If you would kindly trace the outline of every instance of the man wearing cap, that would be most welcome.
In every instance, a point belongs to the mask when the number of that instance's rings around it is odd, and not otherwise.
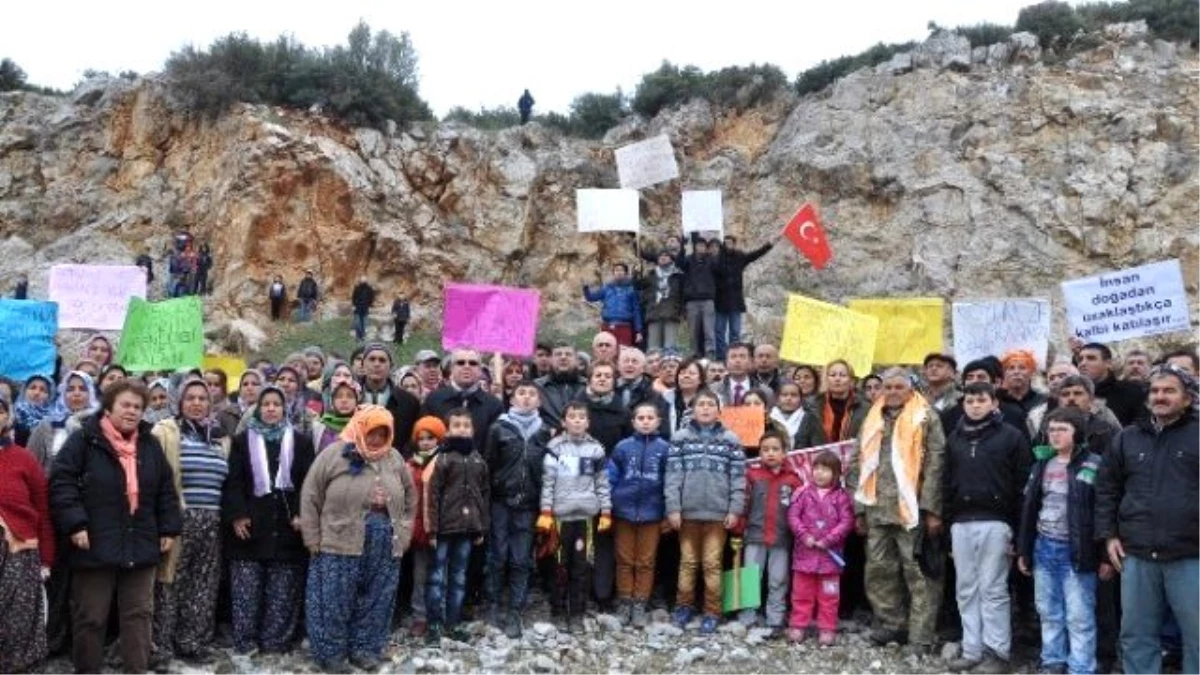
[[[470,412],[473,423],[473,434],[476,448],[482,450],[486,442],[488,430],[504,411],[501,401],[483,388],[481,383],[482,365],[479,351],[468,348],[458,348],[449,353],[450,378],[426,397],[423,406],[423,414],[438,416],[443,419],[454,409],[466,409]]]
[[[1200,491],[1200,434],[1195,407],[1197,396],[1197,381],[1181,369],[1168,364],[1153,369],[1149,381],[1149,416],[1122,430],[1115,438],[1096,479],[1095,535],[1105,541],[1109,561],[1121,574],[1123,673],[1161,673],[1163,618],[1169,608],[1179,625],[1184,645],[1183,672],[1199,672],[1198,641],[1200,634],[1200,547],[1197,534],[1200,511],[1196,494]]]
[[[441,359],[434,350],[425,349],[417,352],[414,359],[417,374],[420,380],[424,395],[427,396],[441,386],[443,379],[441,364]]]
[[[312,270],[306,270],[305,276],[301,281],[297,290],[297,298],[300,304],[299,311],[299,321],[304,322],[310,321],[319,298],[319,290]]]
[[[1037,371],[1036,362],[1032,351],[1021,349],[1007,351],[1003,356],[1001,362],[1003,369],[1003,385],[1000,391],[1000,400],[1008,400],[1020,406],[1027,416],[1030,411],[1047,400],[1047,395],[1032,388],[1032,380]]]
[[[363,350],[362,403],[383,405],[393,416],[395,438],[406,439],[411,437],[413,427],[418,419],[421,405],[417,397],[393,384],[390,375],[392,371],[393,362],[391,354],[383,344],[373,342]]]
[[[923,374],[925,383],[924,394],[932,407],[940,413],[957,404],[961,398],[961,394],[956,385],[957,361],[950,355],[938,353],[930,353],[925,358],[923,364]]]

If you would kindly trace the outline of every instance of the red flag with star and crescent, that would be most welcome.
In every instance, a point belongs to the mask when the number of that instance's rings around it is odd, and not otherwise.
[[[818,270],[822,269],[831,258],[832,254],[826,234],[814,206],[810,203],[805,203],[783,229],[783,236],[789,240],[812,264]]]

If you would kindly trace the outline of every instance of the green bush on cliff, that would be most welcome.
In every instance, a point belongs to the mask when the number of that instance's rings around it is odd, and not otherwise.
[[[170,55],[165,70],[173,94],[188,110],[216,117],[237,102],[260,103],[301,108],[316,107],[352,125],[382,126],[389,119],[401,125],[433,117],[427,104],[418,96],[417,56],[407,32],[396,36],[384,30],[374,34],[362,21],[350,32],[346,45],[322,50],[310,49],[286,35],[267,45],[238,32],[215,41],[207,50],[188,46]]]
[[[762,103],[787,84],[787,79],[782,70],[771,64],[729,67],[705,73],[695,66],[680,67],[665,60],[656,71],[643,75],[631,103],[632,110],[650,119],[664,109],[680,105],[693,98],[706,99],[719,106],[741,110]]]

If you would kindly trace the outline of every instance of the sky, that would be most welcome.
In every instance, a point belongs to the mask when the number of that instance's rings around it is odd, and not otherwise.
[[[112,0],[105,2],[19,2],[6,6],[0,28],[0,57],[12,58],[27,74],[29,83],[69,90],[81,79],[84,70],[158,72],[169,55],[187,43],[204,48],[217,38],[238,31],[267,42],[286,32],[309,47],[344,44],[348,33],[361,18],[375,31],[408,32],[419,55],[420,93],[439,117],[456,105],[469,108],[513,106],[526,87],[537,101],[534,112],[567,111],[572,98],[586,92],[611,93],[618,87],[631,96],[642,75],[657,69],[663,60],[713,70],[728,66],[770,62],[782,68],[789,78],[822,60],[859,52],[876,43],[924,39],[931,19],[943,27],[989,22],[1013,25],[1020,9],[1036,0],[845,0],[826,2],[740,0],[730,3],[665,0],[602,0],[584,3],[559,0],[424,2],[393,0],[340,0],[318,3],[215,0],[176,3]]]

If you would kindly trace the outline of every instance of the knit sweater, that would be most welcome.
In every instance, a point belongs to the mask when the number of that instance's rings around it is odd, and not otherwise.
[[[48,505],[48,480],[39,463],[29,451],[16,445],[10,445],[0,450],[0,517],[7,532],[5,536],[18,541],[37,541],[42,566],[51,567],[55,557],[55,537]]]

